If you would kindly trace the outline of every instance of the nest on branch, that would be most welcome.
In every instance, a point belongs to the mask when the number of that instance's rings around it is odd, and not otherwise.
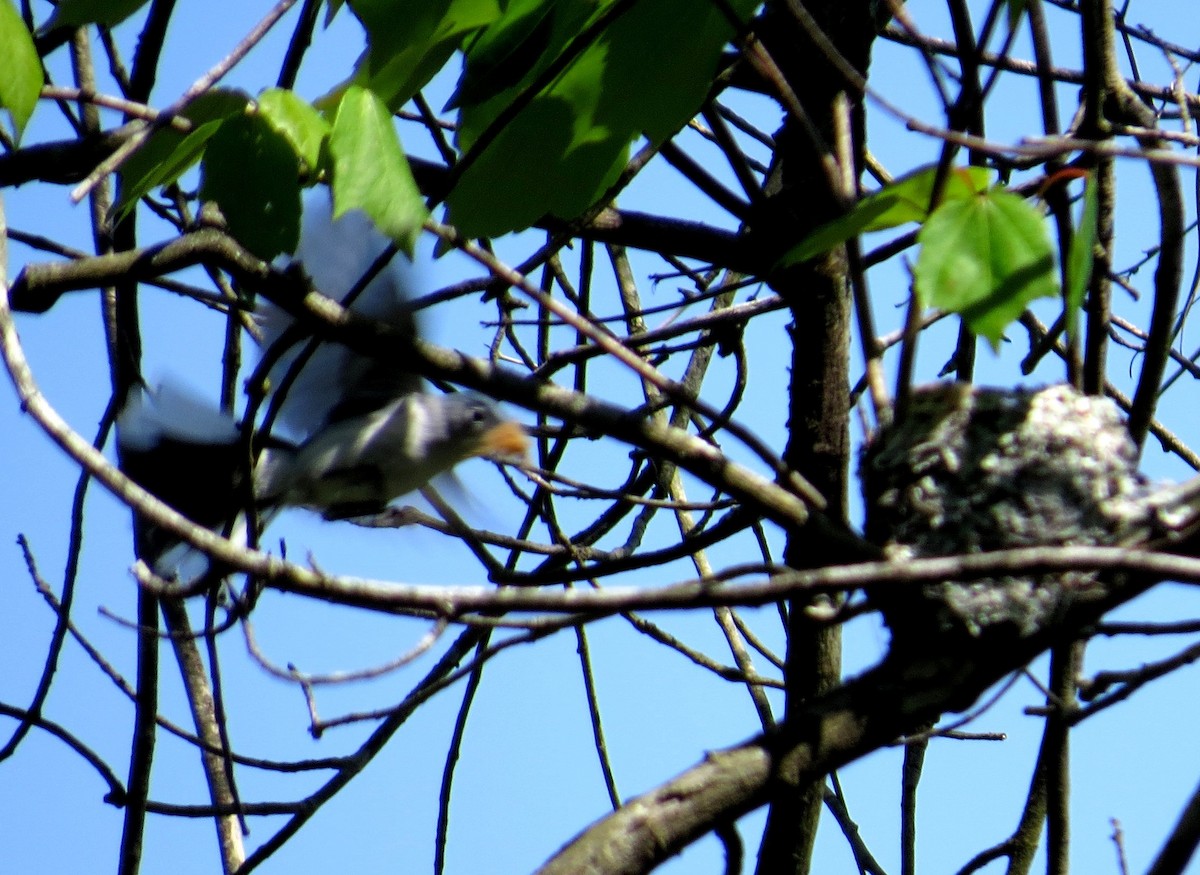
[[[962,384],[943,384],[915,391],[904,418],[879,432],[862,454],[862,478],[867,506],[867,535],[894,559],[963,555],[1018,547],[1138,544],[1163,531],[1161,492],[1153,487],[1137,471],[1138,452],[1115,405],[1107,399],[1082,395],[1064,384],[1040,389],[985,389]],[[967,581],[948,581],[881,594],[878,603],[895,637],[913,640],[920,635],[963,631],[974,636],[1003,628],[1024,636],[1037,632],[1071,599],[1083,597],[1103,586],[1102,577],[1091,571],[1070,571],[1026,576],[1005,576]]]

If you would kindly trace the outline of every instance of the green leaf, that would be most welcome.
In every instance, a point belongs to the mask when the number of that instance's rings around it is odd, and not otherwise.
[[[294,251],[299,239],[301,204],[298,160],[291,143],[264,118],[256,113],[245,113],[224,120],[208,142],[202,165],[201,197],[216,203],[220,208],[231,234],[258,257],[268,261],[281,253]]]
[[[243,92],[225,89],[215,89],[201,95],[186,108],[183,115],[194,127],[187,134],[168,127],[156,131],[138,151],[134,153],[122,167],[120,173],[121,182],[120,195],[114,207],[114,213],[118,219],[126,215],[138,200],[157,188],[174,182],[200,159],[209,140],[217,131],[225,119],[242,114],[249,104],[249,97]]]
[[[374,93],[352,85],[346,91],[338,108],[329,143],[329,149],[333,162],[332,188],[335,218],[352,209],[362,210],[378,228],[411,255],[416,240],[429,213],[413,177],[387,106]]]
[[[1094,264],[1095,248],[1098,236],[1098,192],[1094,176],[1089,175],[1085,183],[1081,216],[1070,244],[1066,269],[1066,280],[1065,321],[1068,335],[1073,337],[1077,329],[1079,315],[1091,277]]]
[[[618,18],[591,52],[608,56],[601,64],[604,78],[603,98],[596,121],[601,126],[643,135],[657,145],[676,133],[697,113],[708,95],[724,49],[735,34],[726,12],[731,11],[744,22],[760,4],[755,0],[733,0],[729,2],[696,4],[693,0],[660,0],[634,3],[628,13]]]
[[[555,11],[561,4],[556,0],[511,0],[502,18],[478,34],[467,50],[463,74],[454,93],[446,104],[446,109],[481,103],[518,84],[546,57],[554,36]]]
[[[419,4],[407,0],[349,0],[350,7],[367,31],[369,47],[350,82],[377,93],[391,109],[397,109],[406,102],[438,72],[469,36],[497,19],[501,12],[499,0],[423,0]]]
[[[264,91],[257,99],[259,114],[289,141],[303,165],[302,172],[312,174],[320,167],[322,151],[331,129],[329,123],[312,105],[289,90],[275,88]]]
[[[448,198],[449,220],[466,236],[494,236],[531,225],[544,215],[573,216],[588,208],[614,182],[627,161],[628,150],[623,141],[615,151],[610,140],[574,145],[569,142],[573,124],[568,105],[540,100],[522,112],[522,124],[504,129],[476,164],[461,177]],[[537,127],[542,135],[530,138],[527,133]],[[502,157],[507,149],[512,157],[506,163]]]
[[[115,25],[126,19],[149,1],[147,0],[62,0],[44,26],[46,31],[63,27],[78,27],[94,23],[109,26]]]
[[[467,236],[495,235],[525,227],[547,214],[573,218],[596,203],[618,177],[633,139],[642,134],[657,143],[674,134],[697,111],[707,95],[723,49],[734,32],[719,5],[681,0],[642,0],[633,4],[611,0],[556,0],[548,22],[512,21],[512,16],[527,18],[535,13],[525,2],[510,4],[503,19],[484,32],[468,54],[468,69],[457,97],[463,105],[457,143],[468,159],[448,199],[450,220]],[[487,87],[472,91],[472,62],[493,66],[504,60],[506,77],[528,69],[516,84],[491,96]],[[737,0],[723,5],[746,18],[758,4],[750,0]],[[551,69],[558,71],[536,94],[529,91]],[[581,45],[578,38],[595,30],[591,40]],[[492,36],[492,27],[506,30],[502,36]]]
[[[1053,252],[1042,214],[1019,196],[1003,190],[994,190],[969,198],[942,203],[928,218],[917,236],[921,249],[914,272],[916,295],[923,306],[940,308],[961,315],[973,332],[987,338],[996,350],[1008,325],[1036,298],[1058,296],[1059,290]]]
[[[339,11],[344,4],[346,0],[328,0],[326,14],[324,22],[324,27],[328,28]]]
[[[460,149],[468,151],[499,116],[512,113],[512,104],[516,101],[535,103],[559,93],[565,103],[595,104],[600,85],[599,75],[603,70],[589,54],[590,46],[584,45],[558,77],[538,94],[530,92],[535,82],[553,64],[562,62],[562,55],[572,42],[613,5],[613,0],[594,3],[587,0],[553,0],[545,5],[546,16],[541,22],[529,21],[538,11],[530,8],[529,0],[517,0],[508,6],[503,16],[476,37],[467,53],[466,67],[453,100],[463,106],[457,138]],[[508,56],[518,57],[525,74],[499,90],[471,83],[486,76]],[[473,99],[464,99],[463,89],[474,93]],[[510,73],[516,69],[517,60],[507,64]],[[529,57],[534,49],[541,49],[536,57]],[[535,42],[535,31],[542,31]],[[478,64],[483,70],[473,70]]]
[[[863,198],[844,216],[815,229],[781,259],[781,265],[798,264],[823,253],[862,233],[884,230],[911,222],[920,222],[926,220],[936,175],[936,165],[928,165],[897,178],[879,190]],[[984,192],[993,181],[994,173],[986,168],[970,166],[952,168],[941,191],[941,203],[963,199]]]
[[[9,0],[0,0],[0,108],[7,110],[11,120],[15,137],[19,138],[37,103],[44,80],[42,66],[30,33],[20,15]]]

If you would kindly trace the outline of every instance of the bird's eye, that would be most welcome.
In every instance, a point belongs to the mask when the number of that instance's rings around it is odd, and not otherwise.
[[[472,421],[476,424],[483,424],[488,418],[488,411],[480,407],[472,409]]]

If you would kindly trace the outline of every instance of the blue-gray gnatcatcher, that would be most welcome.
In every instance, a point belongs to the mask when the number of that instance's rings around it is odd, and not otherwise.
[[[132,389],[118,417],[118,450],[123,468],[132,479],[199,524],[216,529],[230,526],[232,518],[251,503],[265,515],[286,506],[307,507],[332,520],[381,513],[389,502],[420,487],[466,458],[477,456],[523,457],[528,445],[522,426],[504,416],[493,401],[475,392],[444,394],[427,392],[419,375],[396,367],[395,361],[375,361],[336,343],[320,343],[306,359],[299,354],[309,341],[302,337],[274,363],[268,379],[273,389],[287,388],[278,405],[278,420],[287,438],[270,437],[251,468],[238,423],[172,383]],[[322,293],[341,301],[388,244],[360,212],[332,220],[328,198],[315,198],[306,205],[303,235],[295,259]],[[188,581],[207,573],[208,562],[156,527],[138,524],[137,551],[160,576]],[[402,274],[385,268],[348,307],[407,332],[415,332]],[[264,350],[278,341],[293,324],[289,315],[268,304],[259,313]]]

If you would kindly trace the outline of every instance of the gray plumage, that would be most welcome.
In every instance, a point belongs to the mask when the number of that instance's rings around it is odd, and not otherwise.
[[[408,336],[416,337],[418,327],[407,290],[417,284],[416,269],[401,256],[394,256],[351,302],[346,299],[381,255],[394,249],[362,212],[350,212],[333,221],[329,196],[322,188],[306,202],[300,243],[291,263],[299,266],[321,293],[342,303],[360,316],[385,322]],[[301,443],[331,422],[379,409],[396,398],[424,391],[423,381],[414,371],[359,355],[341,344],[321,342],[296,375],[291,374],[311,338],[304,336],[294,340],[276,361],[268,374],[269,384],[276,389],[290,383],[279,409],[279,420],[288,436]],[[261,349],[266,352],[273,349],[296,323],[289,313],[270,302],[261,303],[255,318],[261,329]]]
[[[201,525],[245,530],[231,521],[250,504],[267,518],[284,506],[306,507],[332,520],[381,513],[389,502],[417,489],[466,458],[482,454],[523,455],[527,439],[521,426],[505,419],[492,401],[476,393],[433,394],[425,391],[420,376],[391,359],[375,360],[334,342],[321,342],[305,357],[310,340],[292,331],[293,320],[284,310],[268,303],[258,313],[265,348],[291,341],[268,373],[282,435],[259,436],[266,445],[253,468],[252,489],[246,484],[249,457],[236,422],[168,382],[153,390],[134,387],[118,418],[118,448],[123,466],[133,479]],[[332,222],[329,197],[314,197],[307,206],[301,245],[295,258],[322,293],[342,301],[389,244],[362,214],[352,213]],[[405,289],[410,280],[399,265],[386,267],[348,306],[362,316],[383,321],[411,336],[416,328]],[[138,550],[162,576],[195,577],[180,571],[186,551],[154,527],[139,525]]]
[[[333,421],[297,449],[268,450],[255,473],[256,493],[264,505],[302,506],[321,512],[328,520],[380,513],[391,500],[420,488],[435,475],[472,456],[506,450],[494,442],[509,430],[492,401],[475,393],[444,395],[416,393],[395,399],[380,408],[361,415]],[[519,450],[518,432],[512,429],[513,451]]]

